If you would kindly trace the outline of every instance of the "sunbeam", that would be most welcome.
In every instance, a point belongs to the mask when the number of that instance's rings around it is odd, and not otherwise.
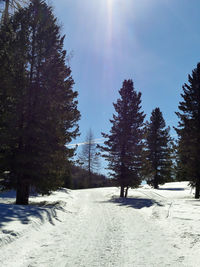
[[[113,0],[107,0],[107,4],[108,20],[108,41],[110,44],[112,37],[112,30],[113,24],[112,26],[113,16]]]

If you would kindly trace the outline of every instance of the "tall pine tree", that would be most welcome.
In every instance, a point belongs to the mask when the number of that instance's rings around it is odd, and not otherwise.
[[[116,112],[117,113],[113,115],[113,119],[111,120],[112,126],[111,130],[109,134],[102,133],[103,137],[107,139],[104,143],[105,146],[100,146],[101,150],[105,152],[103,155],[108,162],[108,169],[110,169],[112,175],[116,180],[121,189],[120,193],[120,197],[126,197],[130,186],[135,188],[139,186],[141,182],[141,175],[140,175],[142,164],[142,149],[143,145],[142,141],[143,135],[143,123],[145,116],[141,110],[141,92],[137,93],[134,88],[132,80],[124,80],[122,88],[119,90],[120,98],[116,101],[118,102],[113,104]]]
[[[12,158],[12,147],[14,147],[16,143],[16,128],[17,112],[16,107],[17,99],[16,94],[19,83],[24,83],[24,73],[20,67],[23,60],[20,53],[13,53],[18,49],[12,23],[3,24],[0,29],[0,87],[0,171],[1,179],[6,171],[8,174],[11,167],[11,162],[8,160]],[[15,79],[16,76],[19,79]],[[19,58],[16,57],[19,56]],[[19,88],[20,91],[20,85]]]
[[[183,88],[183,92],[181,95],[183,99],[179,104],[179,109],[180,111],[176,113],[179,119],[179,123],[176,129],[179,138],[178,141],[178,161],[179,177],[181,173],[188,179],[193,187],[195,187],[195,198],[200,198],[200,156],[199,158],[200,152],[200,63],[198,63],[196,68],[192,72],[192,74],[188,76],[188,84],[185,83],[182,88]]]
[[[155,108],[151,114],[150,121],[146,127],[146,140],[145,153],[144,151],[145,157],[145,166],[147,183],[151,185],[156,189],[158,188],[159,184],[163,184],[166,182],[171,180],[172,162],[172,141],[169,134],[169,128],[166,128],[166,126],[162,113],[159,108]]]
[[[66,168],[68,159],[73,155],[73,149],[66,148],[66,144],[70,142],[78,134],[78,127],[77,122],[80,116],[75,98],[77,97],[77,93],[72,90],[74,82],[71,76],[71,69],[65,65],[66,56],[66,52],[63,48],[64,37],[60,36],[60,29],[50,7],[49,8],[43,0],[32,0],[30,5],[27,8],[21,9],[11,18],[8,24],[11,29],[11,37],[6,48],[2,51],[1,58],[7,58],[7,50],[11,51],[10,55],[12,62],[12,71],[8,70],[8,74],[13,78],[10,87],[6,78],[6,85],[0,84],[0,88],[1,92],[6,92],[6,99],[12,102],[13,109],[10,112],[10,106],[1,113],[6,116],[4,126],[5,132],[9,130],[12,134],[6,147],[9,152],[6,160],[9,174],[6,181],[9,186],[17,190],[16,204],[28,204],[30,188],[34,188],[38,192],[45,194],[63,185]],[[6,36],[7,32],[2,28],[1,33]],[[9,120],[7,113],[11,114]]]

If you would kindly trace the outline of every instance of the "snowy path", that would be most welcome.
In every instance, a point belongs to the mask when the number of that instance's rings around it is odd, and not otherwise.
[[[169,211],[172,205],[172,200],[156,193],[151,190],[138,190],[135,197],[122,201],[116,197],[118,190],[114,188],[104,188],[102,189],[93,189],[73,191],[73,199],[70,200],[70,205],[65,205],[63,210],[57,216],[55,211],[54,217],[50,223],[44,223],[36,227],[32,227],[21,236],[12,242],[2,247],[0,253],[0,266],[7,267],[87,267],[93,267],[97,266],[102,267],[162,267],[168,266],[175,267],[183,266],[188,267],[190,266],[195,267],[194,261],[190,264],[185,262],[183,251],[176,248],[176,244],[173,245],[173,239],[169,238],[169,234],[160,222],[159,218],[166,220],[170,215]]]

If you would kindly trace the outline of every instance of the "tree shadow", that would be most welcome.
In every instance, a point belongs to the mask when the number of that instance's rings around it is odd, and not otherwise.
[[[114,197],[107,202],[117,204],[120,206],[124,206],[129,207],[136,209],[148,208],[154,205],[163,206],[162,204],[154,200],[147,198],[118,198]]]
[[[15,205],[16,194],[16,190],[9,190],[7,191],[1,191],[0,194],[0,202],[2,199],[2,203],[0,203],[0,227],[6,226],[7,223],[14,221],[18,221],[22,223],[23,224],[28,224],[34,218],[40,219],[39,220],[39,222],[43,224],[44,220],[47,221],[53,225],[54,225],[54,219],[59,221],[59,220],[57,216],[57,211],[59,210],[65,212],[65,209],[63,208],[62,201],[35,201],[34,197],[39,196],[41,196],[37,194],[33,190],[29,196],[34,198],[30,199],[29,205]],[[70,194],[70,190],[66,189],[67,188],[62,188],[57,191],[59,191],[65,193]]]
[[[183,191],[186,189],[184,188],[159,188],[156,190],[164,190],[169,191],[167,190],[172,191]]]
[[[8,223],[14,221],[18,221],[22,223],[23,224],[27,224],[34,218],[32,217],[38,218],[41,223],[45,221],[43,220],[49,220],[47,221],[53,225],[54,225],[53,218],[57,218],[56,209],[59,209],[59,207],[49,207],[51,206],[44,207],[40,206],[39,202],[38,205],[30,205],[26,206],[24,205],[20,205],[8,204],[0,203],[0,215],[1,213],[0,220],[0,227],[4,226]]]
[[[69,194],[71,193],[71,189],[65,188],[61,188],[56,191],[58,191],[63,192]]]
[[[10,191],[1,191],[0,194],[0,198],[8,198],[15,199],[16,197],[16,191],[12,190],[8,190]]]

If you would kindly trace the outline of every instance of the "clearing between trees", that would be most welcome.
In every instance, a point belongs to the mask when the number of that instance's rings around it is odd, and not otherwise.
[[[129,198],[125,199],[119,198],[119,188],[103,188],[71,191],[67,189],[57,191],[47,197],[38,196],[30,198],[30,206],[24,206],[14,205],[15,198],[12,192],[1,194],[0,203],[1,218],[0,223],[1,228],[0,235],[0,266],[17,267],[34,267],[38,266],[49,267],[99,266],[150,267],[170,266],[175,267],[181,266],[194,267],[199,266],[200,236],[199,222],[200,218],[199,212],[200,204],[198,200],[193,199],[193,194],[187,182],[168,183],[157,190],[145,185],[137,189],[130,189]]]

